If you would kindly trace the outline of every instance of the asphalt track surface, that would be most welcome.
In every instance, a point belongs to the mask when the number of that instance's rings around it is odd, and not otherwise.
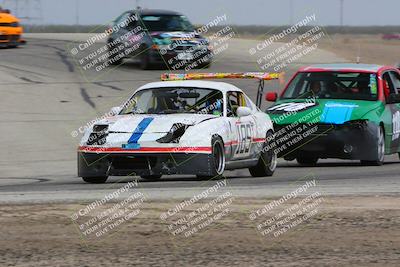
[[[74,138],[71,134],[93,119],[109,111],[111,107],[119,105],[139,86],[159,79],[159,75],[167,70],[140,70],[135,62],[129,61],[118,68],[107,71],[100,77],[93,71],[81,72],[70,53],[71,42],[62,38],[53,38],[36,36],[41,38],[29,38],[27,46],[16,49],[0,49],[0,128],[0,199],[0,203],[68,202],[98,199],[108,192],[119,188],[138,177],[110,177],[108,183],[100,185],[86,184],[76,176],[76,149],[80,136]],[[400,192],[400,162],[397,155],[386,156],[386,165],[379,167],[361,167],[358,161],[321,160],[316,167],[299,167],[296,162],[288,162],[280,159],[277,170],[273,177],[252,178],[247,170],[230,171],[225,173],[228,185],[224,190],[231,190],[236,196],[249,197],[269,197],[280,196],[295,189],[306,181],[315,178],[318,186],[314,189],[326,194],[334,195],[351,194],[396,194]],[[165,176],[162,180],[155,182],[139,180],[139,189],[147,193],[150,198],[161,199],[190,197],[210,186],[214,185],[217,181],[199,181],[193,176]],[[227,50],[216,57],[215,63],[206,71],[219,72],[259,71],[255,58],[250,56],[247,51],[259,41],[248,40],[232,40]],[[300,66],[314,63],[343,62],[344,60],[327,51],[318,50],[303,58],[286,70],[286,79]],[[231,82],[240,87],[254,99],[257,85],[255,81],[236,81]],[[282,86],[277,82],[267,82],[266,90],[279,90]]]

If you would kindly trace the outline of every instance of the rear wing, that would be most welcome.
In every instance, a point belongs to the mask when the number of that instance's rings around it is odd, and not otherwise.
[[[275,80],[279,79],[283,77],[283,73],[274,73],[252,72],[241,72],[239,73],[191,73],[179,74],[165,73],[161,75],[161,81],[173,81],[192,80],[215,79],[256,79],[260,81],[258,86],[256,104],[260,108],[264,89],[264,82],[268,80]]]

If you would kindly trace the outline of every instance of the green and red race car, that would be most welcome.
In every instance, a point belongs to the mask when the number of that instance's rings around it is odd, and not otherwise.
[[[400,72],[396,67],[362,64],[320,64],[301,68],[292,78],[280,96],[275,92],[266,93],[266,100],[276,102],[266,110],[274,123],[275,131],[275,141],[274,148],[279,157],[289,160],[297,160],[300,165],[315,165],[319,159],[332,158],[360,160],[363,165],[383,165],[385,155],[400,153]]]

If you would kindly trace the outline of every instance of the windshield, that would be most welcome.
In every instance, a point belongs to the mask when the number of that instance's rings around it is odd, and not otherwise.
[[[222,116],[223,112],[223,93],[217,90],[201,88],[192,88],[188,87],[180,88],[172,87],[174,88],[154,88],[142,90],[133,95],[122,110],[120,114],[165,114],[188,113],[209,114],[218,116]]]
[[[325,99],[342,99],[365,100],[377,100],[377,96],[378,92],[377,87],[377,79],[376,74],[351,72],[302,72],[297,74],[283,94],[282,99],[314,98]]]
[[[142,22],[147,30],[151,32],[155,32],[160,31],[160,32],[181,31],[190,32],[194,31],[194,27],[185,16],[177,15],[145,15],[141,17]]]

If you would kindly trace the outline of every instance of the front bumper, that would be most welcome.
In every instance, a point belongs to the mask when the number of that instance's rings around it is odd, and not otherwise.
[[[21,45],[26,44],[26,41],[22,39],[20,35],[6,35],[2,34],[4,35],[0,35],[0,47],[4,47]]]
[[[289,138],[277,137],[277,148],[278,156],[290,160],[300,157],[306,157],[308,156],[320,158],[332,158],[362,160],[377,160],[377,139],[378,125],[365,121],[364,122],[340,125],[322,124],[300,124],[296,127],[308,128],[300,134],[293,135]],[[276,133],[289,125],[275,125]]]
[[[78,177],[85,177],[118,176],[132,176],[153,175],[162,174],[160,175],[184,174],[207,175],[211,175],[211,154],[197,153],[91,153],[78,151]]]
[[[176,69],[184,67],[192,64],[196,62],[198,66],[210,64],[212,60],[212,52],[209,50],[205,51],[199,50],[195,50],[191,52],[194,58],[182,59],[179,58],[179,54],[184,53],[186,51],[174,50],[168,50],[163,56],[160,51],[151,49],[149,53],[151,63],[160,64],[167,64],[172,67],[176,66]]]

